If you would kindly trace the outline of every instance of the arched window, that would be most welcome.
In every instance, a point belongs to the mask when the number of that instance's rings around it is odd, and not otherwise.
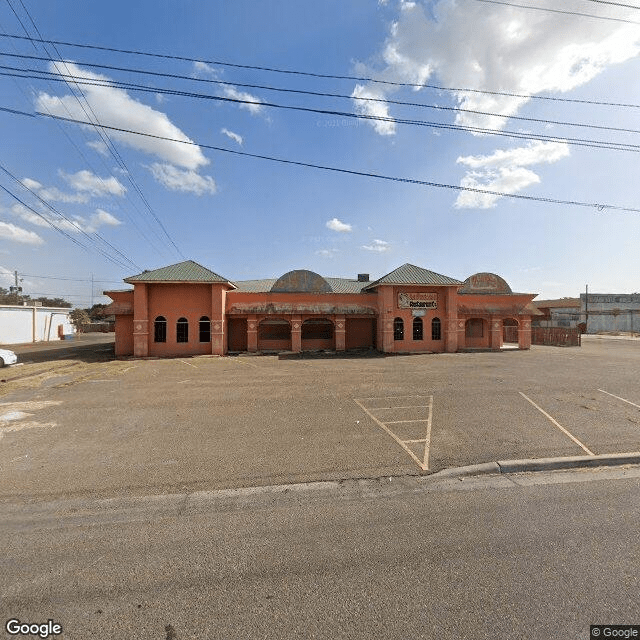
[[[158,316],[154,322],[154,342],[161,343],[166,342],[167,327],[167,323],[166,318],[162,316]]]
[[[176,341],[179,343],[188,343],[188,319],[182,317],[177,320]]]
[[[418,341],[423,340],[423,323],[422,318],[416,317],[413,321],[413,340]]]
[[[441,340],[441,323],[440,319],[436,317],[432,321],[431,325],[432,331],[432,340]]]
[[[211,324],[210,319],[206,316],[202,316],[199,321],[199,342],[203,343],[207,343],[211,341]]]
[[[394,340],[404,340],[404,323],[402,318],[395,318],[393,326],[394,330]]]

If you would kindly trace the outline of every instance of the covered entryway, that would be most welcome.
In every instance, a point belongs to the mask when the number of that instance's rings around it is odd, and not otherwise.
[[[376,326],[376,322],[375,318],[346,318],[346,325],[345,347],[348,351],[350,349],[369,348],[375,348]]]
[[[247,318],[230,318],[228,321],[228,352],[247,352]]]
[[[512,318],[507,318],[503,320],[503,343],[513,343],[517,344],[519,342],[518,331],[518,321]]]
[[[327,350],[335,350],[335,337],[334,326],[332,322],[325,318],[319,318],[317,319],[308,319],[303,322],[301,329],[301,345],[302,351]]]
[[[466,320],[465,325],[465,348],[489,348],[489,334],[486,321],[481,318],[471,318]]]
[[[258,326],[258,344],[257,346],[259,351],[290,351],[292,347],[291,338],[291,325],[287,320],[281,319],[265,319],[260,322]]]

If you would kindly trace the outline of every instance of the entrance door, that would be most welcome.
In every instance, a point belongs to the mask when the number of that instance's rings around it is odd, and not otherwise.
[[[229,318],[228,323],[228,351],[233,352],[247,352],[247,318]]]

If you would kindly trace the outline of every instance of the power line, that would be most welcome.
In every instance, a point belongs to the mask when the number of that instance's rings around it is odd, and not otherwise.
[[[102,125],[106,128],[125,133],[136,135],[214,150],[240,156],[280,163],[292,166],[304,167],[344,174],[372,178],[394,182],[439,188],[444,188],[460,192],[469,192],[528,201],[593,208],[602,211],[606,209],[628,212],[640,213],[640,208],[627,207],[603,203],[597,203],[509,193],[415,179],[361,171],[311,163],[240,151],[206,144],[188,140],[182,140],[106,125]],[[86,124],[81,121],[40,113],[44,117],[50,117],[79,124]]]
[[[100,248],[93,238],[79,225],[65,216],[33,190],[28,187],[5,167],[0,164],[0,169],[13,180],[35,197],[51,211],[73,227],[87,238],[95,250],[108,260],[124,269],[128,269],[131,267],[119,259],[113,257]],[[5,191],[22,205],[42,219],[77,245],[88,251],[87,247],[60,228],[49,218],[43,215],[28,205],[6,188],[2,186]],[[96,232],[93,234],[135,268],[139,269],[139,266],[99,234]]]
[[[448,87],[426,83],[411,83],[378,79],[374,77],[328,74],[289,69],[234,63],[218,60],[155,53],[139,50],[122,49],[111,47],[54,40],[47,40],[46,42],[63,46],[127,54],[187,62],[198,62],[210,65],[223,66],[233,68],[324,79],[345,80],[416,89],[426,88],[457,93],[473,93],[538,100],[622,107],[638,108],[639,105],[588,100],[529,94],[521,94],[512,92],[485,90],[466,87]],[[0,32],[0,37],[26,40],[24,36]]]
[[[57,122],[58,130],[64,135],[67,140],[75,149],[86,165],[91,169],[93,173],[99,180],[105,186],[102,178],[77,144],[61,124]],[[143,239],[160,254],[161,253],[153,242],[147,236],[139,226],[134,217],[124,208],[121,208],[123,212],[133,225],[135,229],[139,232]],[[8,3],[18,21],[27,35],[26,39],[22,37],[20,38],[29,40],[37,54],[38,50],[34,41],[39,41],[43,39],[30,38],[26,28],[10,2]],[[142,216],[142,215],[126,190],[125,196],[135,211]],[[23,95],[28,103],[31,102],[15,79],[14,79],[20,91]],[[60,102],[70,118],[72,115],[65,103]],[[109,174],[111,170],[106,164],[104,160],[100,156],[100,160]],[[82,134],[85,138],[85,142],[89,141],[81,129]],[[155,229],[152,229],[159,241],[159,236],[155,233]],[[34,94],[36,90],[32,87]]]
[[[565,143],[583,147],[632,152],[640,152],[640,145],[628,143],[619,143],[611,141],[542,134],[537,134],[515,131],[461,125],[430,121],[381,116],[315,108],[281,104],[261,101],[261,105],[267,107],[362,120],[433,128],[491,135],[518,139]],[[239,104],[258,104],[254,101],[174,90],[147,87],[116,81],[111,81],[107,84],[94,81],[78,81],[82,84],[116,88],[127,88],[131,90],[155,93],[160,92],[170,95],[176,95]],[[60,117],[60,119],[76,122],[73,118]],[[539,120],[550,125],[552,121]],[[13,75],[1,71],[0,75]],[[15,109],[13,113],[20,114]],[[40,115],[53,115],[49,113]]]
[[[584,0],[587,1],[593,2],[595,3],[615,6],[625,8],[637,9],[640,10],[640,6],[616,2],[608,0]]]
[[[616,131],[631,133],[640,133],[640,130],[636,130],[588,123],[580,123],[502,114],[459,107],[412,102],[385,98],[355,97],[351,95],[335,93],[296,89],[241,83],[235,83],[213,79],[194,78],[181,74],[175,74],[82,61],[75,61],[75,64],[89,67],[176,79],[212,84],[264,90],[278,92],[353,100],[397,105],[486,116],[508,118],[513,120]],[[103,82],[94,86],[112,86],[106,83],[118,83],[119,87],[134,90],[144,89],[158,93],[169,93],[173,95],[183,95],[180,90],[169,89],[110,79],[102,81],[84,76],[70,75],[43,70],[0,65],[0,69],[4,69],[30,73],[42,74],[41,79],[61,81],[57,78],[71,78],[76,82],[84,83]],[[0,56],[38,60],[47,60],[43,57],[0,52]],[[207,94],[184,92],[187,97],[212,97]],[[639,108],[640,105],[624,105]],[[32,77],[38,80],[38,75]]]
[[[83,99],[86,107],[73,90],[69,82],[65,81],[75,99],[92,126],[95,130],[116,162],[123,170],[132,186],[155,221],[159,226],[180,257],[184,257],[151,206],[115,145],[106,132],[100,127],[100,123],[93,109],[79,86],[75,83],[79,93]],[[19,0],[30,21],[39,37],[38,41],[42,43],[43,48],[52,63],[53,59],[47,49],[44,39],[23,1]],[[11,4],[11,0],[7,0],[7,2],[18,19],[23,29],[35,48],[34,41]],[[62,57],[56,47],[55,43],[51,43],[59,58]],[[65,68],[69,73],[67,63],[63,61]],[[87,107],[91,114],[87,113]]]
[[[59,277],[39,275],[20,273],[19,275],[23,277],[29,277],[33,278],[54,280],[79,282],[88,283],[93,282],[97,283],[116,284],[121,284],[123,280],[115,281],[99,279],[87,279],[77,278]]]
[[[634,24],[638,25],[640,22],[626,19],[595,15],[572,11],[560,10],[544,7],[537,7],[507,2],[500,0],[474,0],[472,1],[498,5],[533,10],[583,17],[623,23]]]

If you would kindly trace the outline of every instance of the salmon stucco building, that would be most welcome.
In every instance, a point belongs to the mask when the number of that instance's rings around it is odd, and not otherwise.
[[[104,312],[116,316],[116,356],[154,357],[205,354],[222,355],[232,352],[260,352],[373,349],[386,353],[417,353],[450,352],[474,349],[501,349],[504,327],[517,328],[517,342],[520,349],[529,349],[531,342],[531,302],[536,294],[514,293],[504,279],[493,273],[477,273],[462,281],[407,263],[372,282],[367,274],[360,274],[354,279],[324,277],[307,270],[290,271],[277,279],[231,281],[192,261],[185,262],[141,273],[125,279],[134,289],[104,292],[114,301]]]

